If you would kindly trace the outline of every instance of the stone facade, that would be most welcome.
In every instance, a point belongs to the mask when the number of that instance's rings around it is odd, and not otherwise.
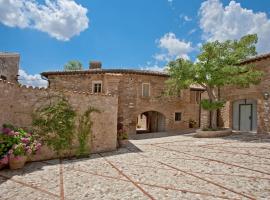
[[[49,79],[49,87],[52,89],[62,90],[63,89],[94,92],[93,89],[93,83],[98,82],[102,82],[102,94],[109,94],[118,95],[118,130],[120,126],[127,134],[136,134],[137,119],[139,115],[146,112],[155,111],[161,114],[165,119],[165,126],[164,131],[178,131],[190,128],[189,127],[189,120],[191,119],[199,123],[199,105],[198,96],[201,91],[194,91],[190,89],[183,90],[180,97],[166,97],[163,95],[165,88],[165,81],[169,78],[167,74],[147,71],[133,70],[104,70],[100,69],[96,70],[90,69],[86,71],[64,72],[46,72],[41,74]],[[143,84],[149,84],[150,92],[149,90],[150,95],[146,97],[143,94]],[[175,112],[181,112],[181,120],[175,122]]]
[[[3,95],[0,99],[1,110],[0,115],[0,124],[10,123],[16,126],[28,129],[31,128],[32,122],[32,115],[36,109],[49,103],[54,96],[64,95],[67,99],[78,116],[84,112],[89,106],[99,109],[100,113],[91,113],[91,119],[93,122],[92,132],[91,144],[92,148],[92,152],[110,151],[116,149],[117,143],[117,110],[118,100],[116,96],[108,95],[93,95],[84,92],[64,91],[58,91],[49,89],[27,88],[25,86],[21,86],[1,80],[0,83],[0,93]]]
[[[6,80],[13,83],[17,82],[17,78],[19,66],[19,62],[20,58],[19,54],[15,53],[1,53],[0,51],[0,79]]]
[[[258,133],[270,134],[270,99],[264,96],[270,93],[270,54],[265,55],[261,56],[243,62],[243,64],[253,64],[257,70],[260,70],[264,72],[263,80],[257,85],[253,85],[248,88],[232,87],[224,87],[220,89],[220,97],[226,101],[226,103],[223,109],[221,109],[218,121],[219,125],[236,130],[240,129],[238,122],[240,125],[239,118],[239,112],[237,109],[239,104],[244,105],[252,105],[251,121],[251,131],[255,131]],[[204,127],[209,125],[209,112],[203,110],[201,113],[201,126]],[[206,98],[207,96],[205,91],[201,98]]]

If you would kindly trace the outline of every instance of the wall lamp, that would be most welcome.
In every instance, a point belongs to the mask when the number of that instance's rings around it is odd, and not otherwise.
[[[263,92],[263,94],[264,100],[268,100],[270,96],[270,94],[267,92]]]

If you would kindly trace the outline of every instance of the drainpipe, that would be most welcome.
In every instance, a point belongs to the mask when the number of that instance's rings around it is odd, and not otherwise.
[[[202,92],[200,92],[199,97],[199,129],[201,126],[201,96]]]

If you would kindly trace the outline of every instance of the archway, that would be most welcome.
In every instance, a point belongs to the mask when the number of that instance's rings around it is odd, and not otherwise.
[[[233,102],[233,128],[234,130],[245,131],[256,131],[257,129],[257,101],[252,99],[241,99],[243,100],[238,100]]]
[[[162,113],[155,111],[149,111],[147,112],[146,112],[139,114],[137,118],[136,133],[146,133],[161,132],[165,131],[165,117]]]

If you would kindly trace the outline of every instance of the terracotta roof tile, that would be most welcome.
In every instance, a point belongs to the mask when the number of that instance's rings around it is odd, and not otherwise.
[[[170,76],[168,74],[164,72],[160,72],[147,70],[143,70],[127,69],[98,69],[96,70],[88,70],[70,71],[57,71],[45,72],[41,73],[41,75],[47,77],[51,75],[68,75],[87,74],[104,74],[108,73],[125,74],[134,74],[145,75],[162,76],[166,77]]]
[[[270,58],[270,53],[266,53],[268,54],[263,54],[255,56],[251,58],[245,60],[240,63],[241,64],[246,64],[259,61],[262,60]]]

